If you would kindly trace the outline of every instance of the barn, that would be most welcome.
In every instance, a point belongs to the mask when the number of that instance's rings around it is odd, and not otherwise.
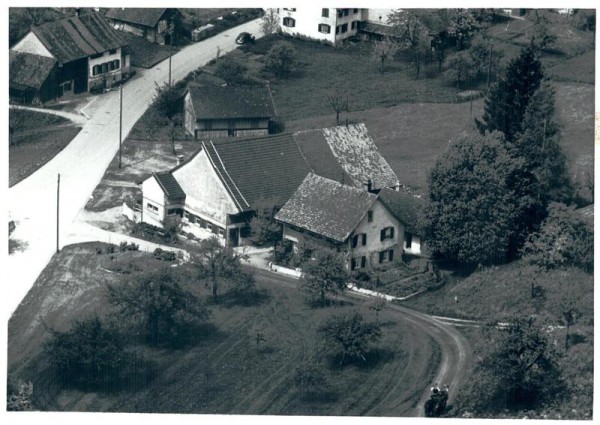
[[[57,66],[57,61],[53,58],[26,53],[11,51],[9,53],[9,97],[12,102],[31,104],[38,105],[58,97],[56,80]]]
[[[170,30],[175,24],[180,13],[178,9],[174,8],[112,8],[107,11],[105,16],[109,22],[115,29],[127,32],[144,38],[150,42],[160,44],[170,44]]]

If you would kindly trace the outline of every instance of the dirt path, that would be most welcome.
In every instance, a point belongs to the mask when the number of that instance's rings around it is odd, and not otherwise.
[[[49,114],[59,116],[65,118],[69,120],[74,124],[78,126],[83,126],[87,123],[88,119],[84,116],[78,114],[72,113],[56,110],[46,108],[42,108],[30,107],[18,105],[9,105],[10,108],[13,109],[27,110],[36,112]]]

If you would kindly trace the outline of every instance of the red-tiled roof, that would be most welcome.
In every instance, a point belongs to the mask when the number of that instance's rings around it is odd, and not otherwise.
[[[153,175],[156,179],[160,187],[170,200],[181,200],[185,199],[186,195],[179,184],[173,176],[170,171],[161,172],[153,173]]]
[[[203,147],[225,187],[241,210],[246,211],[251,210],[262,201],[270,199],[278,199],[287,200],[295,191],[310,170],[291,135],[285,134],[259,138],[214,142],[203,142]]]
[[[155,27],[163,15],[167,12],[168,8],[112,8],[107,11],[105,16],[108,18],[149,27]]]
[[[338,182],[310,173],[303,181],[295,193],[275,216],[278,221],[298,227],[339,242],[344,242],[356,228],[376,200],[377,196],[364,190],[344,185]]]
[[[63,64],[99,53],[125,46],[126,42],[116,30],[112,28],[101,14],[94,12],[80,17],[72,17],[51,22],[32,28],[33,32],[57,60]]]
[[[275,110],[270,91],[267,85],[259,85],[217,86],[206,85],[208,86],[189,86],[189,91],[197,119],[209,119],[256,118],[275,117]]]
[[[48,77],[56,63],[56,59],[43,56],[21,52],[9,51],[9,86],[14,88],[21,89],[27,88],[40,89]]]

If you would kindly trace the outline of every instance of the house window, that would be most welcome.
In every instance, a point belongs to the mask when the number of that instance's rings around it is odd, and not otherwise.
[[[295,27],[295,19],[287,17],[286,16],[283,20],[283,25],[287,27]]]
[[[394,237],[394,227],[392,226],[388,227],[387,227],[381,230],[380,235],[380,241],[383,241],[387,239],[393,239]]]
[[[101,72],[101,66],[99,65],[94,65],[92,69],[92,73],[94,76],[100,74]]]
[[[347,32],[348,28],[348,24],[346,23],[347,24],[343,24],[341,27],[341,33],[343,33]]]
[[[150,203],[147,203],[147,209],[152,212],[154,213],[158,213],[159,209],[158,207]]]
[[[283,10],[294,12],[296,11],[296,8],[283,8]]]
[[[329,16],[329,9],[327,8],[323,8],[322,11],[322,17],[328,18]]]
[[[108,72],[108,63],[103,63],[101,66],[101,73],[105,73]]]
[[[117,70],[120,68],[120,60],[114,60],[110,62],[110,71]]]
[[[366,245],[367,237],[368,236],[364,233],[362,234],[358,234],[354,235],[351,242],[352,248],[354,248],[358,246],[359,244],[363,246]]]
[[[110,49],[109,52],[110,55],[116,54],[117,53],[117,49]]]
[[[409,232],[405,232],[405,247],[408,249],[410,249],[412,245],[412,241],[413,235]]]
[[[362,256],[361,259],[361,268],[365,268],[366,266],[366,256]]]
[[[62,86],[64,92],[67,92],[72,90],[72,81],[67,81],[69,82],[64,82]]]
[[[354,10],[353,8],[353,13],[356,14],[359,12],[359,9],[355,8]]]
[[[351,261],[351,269],[352,271],[356,269],[357,261],[355,258],[352,258]]]
[[[218,235],[220,232],[220,228],[217,226],[213,224],[212,226],[211,224],[211,229],[213,234]]]
[[[340,26],[336,26],[336,34],[339,34],[340,30]]]
[[[343,15],[343,9],[338,9],[337,11],[337,15],[338,17],[342,17]]]
[[[318,26],[318,30],[320,33],[329,34],[331,30],[331,29],[330,25],[326,24],[319,24]]]
[[[219,227],[218,230],[219,235],[223,237],[224,237],[225,233],[225,229]]]
[[[373,211],[368,211],[367,216],[368,222],[373,222]]]
[[[343,16],[348,16],[349,14],[349,9],[342,9],[343,13]]]
[[[394,257],[394,249],[392,249],[388,250],[379,252],[379,262],[380,264],[386,261],[390,261],[389,262],[393,261]]]
[[[357,26],[357,22],[359,21],[352,21],[351,24],[351,30],[355,30]]]
[[[351,261],[351,270],[354,270],[360,268],[365,268],[366,266],[366,258],[367,257],[363,256],[359,258],[352,258]]]

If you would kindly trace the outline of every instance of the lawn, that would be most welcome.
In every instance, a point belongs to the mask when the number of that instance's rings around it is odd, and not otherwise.
[[[81,128],[73,125],[67,119],[54,115],[30,111],[9,109],[10,120],[19,120],[20,124],[18,129],[10,136],[9,147],[9,187],[13,186],[33,173],[49,161],[65,147],[69,144],[72,139],[78,134]]]
[[[378,64],[372,56],[370,43],[347,43],[335,48],[322,44],[285,37],[287,41],[296,49],[299,66],[297,71],[287,78],[269,77],[272,91],[278,113],[287,121],[330,114],[332,110],[327,99],[330,94],[347,94],[350,110],[355,111],[407,103],[446,102],[455,102],[457,90],[441,78],[425,78],[428,73],[425,69],[421,78],[416,79],[411,65],[403,62],[389,62],[383,74],[379,72]],[[243,46],[242,50],[264,55],[273,44],[282,38],[270,36],[257,40],[255,43]],[[438,65],[431,64],[435,69]]]
[[[68,329],[72,320],[97,312],[101,314],[111,312],[103,300],[104,284],[133,278],[104,270],[112,268],[111,254],[96,254],[97,243],[66,247],[54,257],[9,321],[8,368],[13,380],[32,380],[34,387],[34,401],[42,410],[113,411],[243,414],[400,415],[411,412],[419,397],[409,396],[415,388],[422,387],[432,372],[421,359],[439,360],[439,352],[432,340],[423,340],[409,324],[395,321],[395,317],[388,309],[378,313],[384,335],[377,350],[373,350],[367,367],[352,365],[341,367],[322,355],[320,339],[316,335],[316,329],[322,320],[332,314],[357,308],[371,321],[376,316],[362,303],[339,302],[328,308],[310,308],[294,284],[281,285],[275,278],[257,280],[257,295],[248,301],[225,296],[220,304],[211,304],[213,331],[199,335],[200,341],[195,345],[180,349],[136,347],[154,362],[152,379],[114,393],[86,393],[76,390],[60,390],[48,372],[40,346],[48,336],[47,328],[62,330]],[[300,397],[293,383],[295,366],[314,355],[320,358],[330,386],[330,397],[316,401],[308,401]],[[140,252],[127,252],[124,261],[138,261],[145,269],[158,267],[157,261]],[[183,285],[204,299],[208,298],[209,288],[190,279]],[[261,333],[264,340],[257,345],[256,334]]]

